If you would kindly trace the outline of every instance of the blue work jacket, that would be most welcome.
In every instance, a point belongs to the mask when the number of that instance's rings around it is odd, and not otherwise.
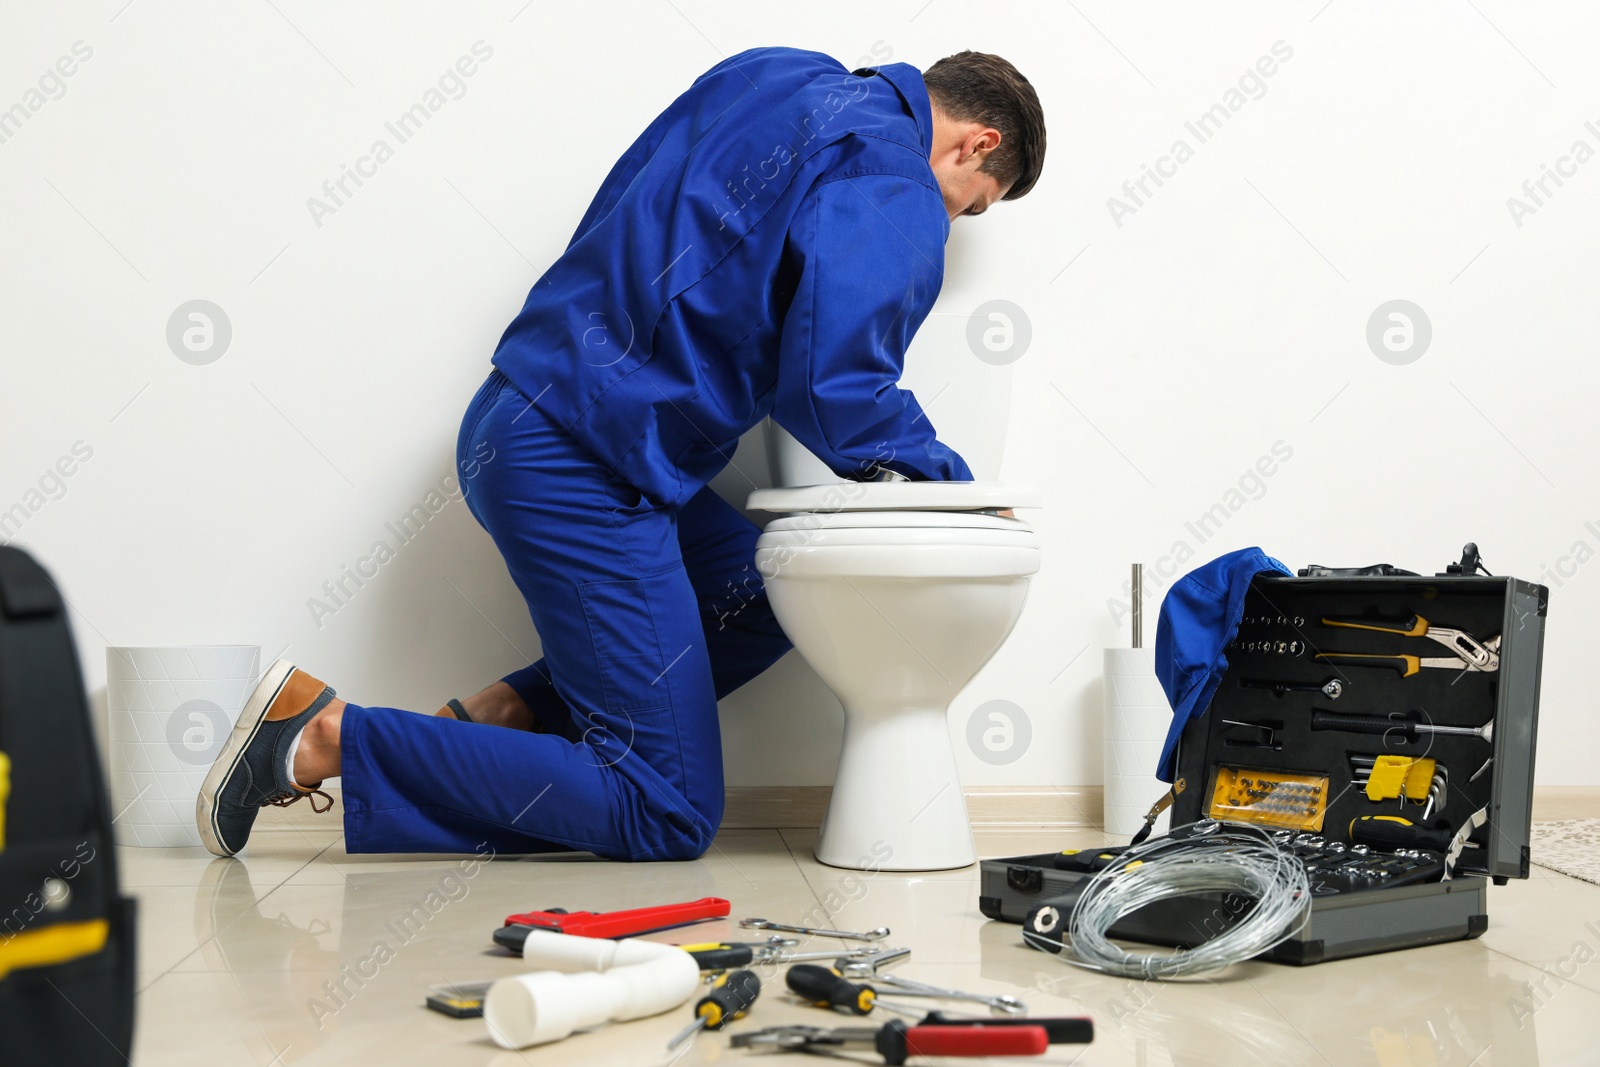
[[[681,505],[729,462],[740,436],[769,414],[843,478],[874,478],[880,465],[916,480],[967,480],[973,477],[962,458],[941,442],[911,392],[899,388],[906,348],[940,292],[949,220],[929,161],[933,130],[929,97],[918,69],[901,63],[852,73],[829,56],[787,48],[757,48],[731,57],[705,73],[645,130],[611,170],[564,253],[538,280],[499,343],[493,362],[522,392],[645,497],[661,505]]]

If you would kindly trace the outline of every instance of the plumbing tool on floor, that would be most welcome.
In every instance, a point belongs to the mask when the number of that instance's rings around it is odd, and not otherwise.
[[[1007,1027],[1038,1026],[1045,1030],[1049,1044],[1091,1044],[1094,1036],[1094,1025],[1091,1017],[1041,1017],[1023,1016],[1007,1018],[981,1018],[949,1016],[942,1012],[935,1011],[927,1014],[921,1021],[923,1026],[969,1026],[994,1028]]]
[[[889,927],[881,927],[862,932],[842,931],[785,924],[771,921],[761,918],[740,919],[739,925],[743,928],[772,930],[843,939],[873,942],[887,938],[890,934]]]
[[[733,1036],[731,1046],[738,1048],[764,1048],[834,1056],[840,1051],[876,1051],[890,1067],[897,1067],[913,1056],[973,1057],[1039,1055],[1047,1051],[1049,1043],[1045,1028],[1036,1025],[992,1026],[970,1024],[910,1025],[894,1019],[880,1028],[850,1027],[831,1029],[807,1026],[781,1026]]]
[[[920,997],[966,1001],[984,1004],[993,1012],[1009,1014],[1024,1014],[1027,1010],[1026,1004],[1010,994],[986,995],[938,987],[884,972],[880,969],[907,958],[910,954],[908,949],[886,949],[866,956],[842,957],[835,961],[834,970],[841,976],[853,980],[865,980],[873,985],[877,994],[899,997]]]
[[[1387,736],[1391,733],[1399,733],[1408,741],[1417,741],[1421,735],[1470,736],[1492,743],[1493,733],[1493,720],[1480,727],[1446,726],[1423,722],[1416,713],[1408,713],[1405,717],[1396,712],[1386,716],[1347,714],[1315,709],[1310,716],[1310,728],[1315,731],[1339,731]]]
[[[842,958],[840,949],[808,952],[789,952],[784,945],[768,943],[739,943],[721,942],[677,946],[690,953],[703,971],[717,971],[746,966],[756,963],[765,964],[799,963],[805,961],[850,958],[871,954],[874,950],[866,946],[845,951]]]
[[[1086,1017],[1050,1017],[966,1018],[949,1016],[937,1011],[925,1013],[888,1002],[870,982],[850,980],[836,970],[815,965],[801,964],[790,968],[786,976],[786,984],[793,993],[812,1004],[856,1015],[868,1015],[877,1007],[919,1020],[921,1025],[977,1025],[1000,1026],[1036,1025],[1045,1028],[1049,1044],[1085,1044],[1093,1041],[1093,1021]]]
[[[1400,671],[1402,678],[1418,674],[1423,667],[1482,672],[1498,671],[1501,636],[1483,642],[1462,630],[1434,627],[1422,616],[1414,614],[1408,618],[1400,620],[1361,617],[1321,618],[1322,626],[1386,633],[1409,637],[1425,637],[1441,644],[1452,653],[1451,657],[1423,657],[1413,654],[1318,653],[1313,659],[1340,665],[1389,668]]]
[[[874,986],[866,982],[856,983],[842,976],[839,971],[825,967],[807,964],[798,964],[789,968],[785,980],[789,990],[813,1005],[838,1009],[856,1015],[867,1015],[876,1007],[917,1017],[923,1014],[880,1000]]]
[[[667,1044],[667,1051],[671,1051],[702,1029],[720,1030],[730,1022],[744,1017],[758,998],[761,988],[759,977],[750,970],[735,970],[718,979],[707,994],[695,1004],[695,1021],[675,1035]]]
[[[527,931],[535,929],[595,938],[625,938],[727,916],[731,910],[730,901],[720,898],[708,897],[693,901],[600,913],[585,911],[570,912],[557,908],[510,915],[493,935],[494,942],[520,955]]]

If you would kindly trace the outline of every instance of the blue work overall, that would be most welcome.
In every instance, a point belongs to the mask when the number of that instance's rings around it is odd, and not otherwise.
[[[536,713],[537,733],[349,705],[342,724],[346,843],[351,852],[577,850],[628,860],[695,858],[708,847],[722,817],[723,781],[716,702],[788,650],[752,563],[757,529],[706,487],[746,432],[769,414],[843,477],[872,478],[887,470],[917,479],[971,479],[966,463],[939,440],[912,394],[898,388],[906,348],[939,293],[949,220],[930,165],[933,116],[920,73],[904,63],[852,73],[818,53],[766,48],[739,54],[709,71],[653,122],[613,167],[563,255],[540,277],[494,353],[495,369],[470,405],[457,447],[466,502],[500,549],[539,631],[545,659],[505,678]]]

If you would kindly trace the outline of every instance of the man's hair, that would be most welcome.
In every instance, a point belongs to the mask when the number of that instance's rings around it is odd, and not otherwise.
[[[1029,192],[1038,180],[1045,156],[1046,136],[1042,107],[1031,83],[1010,63],[997,55],[966,51],[939,60],[922,75],[934,105],[955,121],[976,121],[998,130],[1002,139],[980,168],[1011,186],[1004,199],[1015,200]]]

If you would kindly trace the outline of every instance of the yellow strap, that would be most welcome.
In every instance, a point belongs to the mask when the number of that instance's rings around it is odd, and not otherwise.
[[[0,943],[0,978],[5,977],[11,970],[62,963],[101,951],[108,937],[108,923],[105,918],[77,923],[64,923],[20,933]]]
[[[6,827],[5,812],[10,790],[10,759],[4,752],[0,752],[0,852],[4,852],[5,844],[5,831]]]

